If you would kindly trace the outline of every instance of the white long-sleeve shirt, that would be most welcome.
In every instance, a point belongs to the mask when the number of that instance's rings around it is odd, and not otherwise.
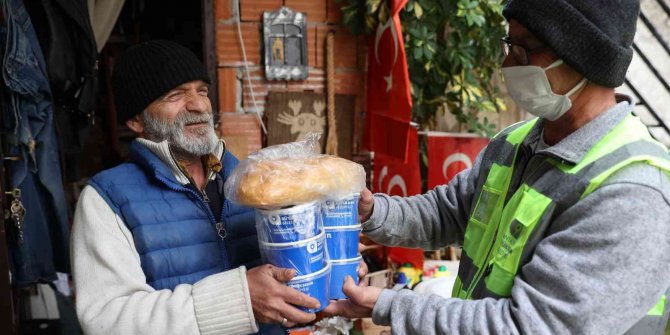
[[[86,335],[106,334],[245,334],[257,332],[258,328],[253,313],[244,266],[206,277],[192,285],[185,284],[179,285],[173,290],[166,289],[158,291],[148,285],[140,263],[140,257],[135,247],[132,234],[121,219],[110,207],[92,186],[87,186],[82,192],[78,202],[71,234],[71,255],[76,296],[77,316]],[[170,158],[167,142],[157,143],[141,140],[142,144],[146,145],[175,171],[180,171]],[[222,154],[223,144],[218,151]]]

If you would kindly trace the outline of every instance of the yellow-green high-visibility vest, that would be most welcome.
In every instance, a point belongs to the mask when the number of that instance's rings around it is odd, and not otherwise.
[[[480,177],[476,184],[475,199],[465,233],[460,267],[457,280],[452,293],[453,298],[476,299],[487,297],[500,298],[510,296],[514,280],[520,268],[529,261],[536,247],[555,218],[577,202],[597,189],[605,180],[616,172],[634,163],[643,163],[660,168],[670,176],[670,157],[666,148],[651,138],[645,126],[634,115],[628,115],[625,119],[593,146],[580,162],[575,165],[565,163],[557,157],[545,154],[542,163],[517,188],[510,187],[521,145],[535,124],[537,119],[513,125],[503,131],[492,140],[482,158]],[[640,323],[646,329],[657,329],[643,334],[662,334],[670,308],[665,307],[665,294],[659,302]]]

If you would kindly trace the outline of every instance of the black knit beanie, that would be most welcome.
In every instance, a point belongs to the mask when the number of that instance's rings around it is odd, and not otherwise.
[[[112,78],[112,82],[117,113],[119,122],[124,122],[139,114],[151,103],[166,93],[182,84],[196,80],[202,80],[210,84],[210,79],[203,63],[188,49],[174,42],[163,40],[154,40],[133,46],[124,52],[121,58],[114,68]]]
[[[508,21],[515,19],[550,47],[562,59],[590,81],[606,87],[617,87],[623,84],[626,72],[631,62],[633,53],[632,45],[641,4],[639,0],[510,0],[502,12]]]

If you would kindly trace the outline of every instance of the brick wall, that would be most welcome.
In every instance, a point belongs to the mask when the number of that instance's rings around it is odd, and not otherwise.
[[[262,114],[264,110],[266,97],[269,91],[308,91],[324,93],[326,89],[325,56],[325,42],[327,31],[332,30],[336,32],[335,39],[336,94],[356,94],[356,114],[364,110],[364,76],[366,45],[365,40],[351,35],[340,23],[342,15],[336,0],[240,0],[241,34],[246,51],[251,83],[258,108]],[[239,155],[245,156],[249,152],[260,148],[261,129],[252,114],[254,110],[251,92],[245,72],[241,44],[233,14],[233,0],[214,0],[214,7],[216,26],[216,46],[218,61],[219,106],[221,115],[222,125],[219,129],[231,148]],[[307,45],[309,72],[308,79],[301,81],[268,81],[264,79],[262,53],[262,16],[264,11],[273,11],[284,5],[295,11],[306,13],[307,19]]]

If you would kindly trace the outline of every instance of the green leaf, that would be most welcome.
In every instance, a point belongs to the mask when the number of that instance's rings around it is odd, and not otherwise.
[[[421,48],[416,48],[414,49],[413,50],[413,55],[414,59],[419,60],[422,58],[423,54],[423,49]]]
[[[425,71],[429,72],[432,67],[432,63],[433,62],[429,61],[425,63],[424,66]]]
[[[433,59],[433,55],[434,53],[429,46],[428,44],[423,50],[424,55],[425,55],[427,60],[429,60],[429,61]]]
[[[377,11],[382,3],[382,0],[366,0],[367,12],[370,14],[377,12]]]
[[[420,2],[414,2],[414,7],[413,5],[415,16],[420,20],[423,15],[423,9],[419,3]]]
[[[486,111],[494,112],[496,111],[496,107],[492,102],[487,100],[487,101],[482,102],[481,107]]]
[[[480,15],[475,15],[477,16],[473,16],[473,22],[478,26],[483,26],[485,22],[485,17]]]

